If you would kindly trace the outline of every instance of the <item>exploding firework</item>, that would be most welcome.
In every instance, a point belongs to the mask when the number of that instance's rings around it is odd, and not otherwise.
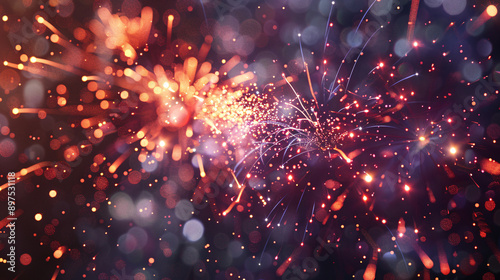
[[[167,181],[173,166],[185,188],[194,183],[191,164],[182,163],[193,159],[202,179],[206,175],[201,154],[196,154],[200,134],[212,130],[220,134],[220,126],[233,126],[241,123],[251,111],[240,112],[242,100],[252,101],[250,80],[254,79],[253,74],[242,71],[230,78],[226,76],[241,60],[236,56],[223,61],[219,71],[213,71],[211,62],[205,61],[213,40],[210,34],[205,35],[199,48],[194,44],[174,37],[172,29],[179,24],[180,14],[175,10],[168,10],[163,13],[166,35],[153,27],[153,14],[158,11],[148,7],[139,9],[140,13],[126,9],[121,13],[111,13],[112,7],[107,5],[96,7],[96,17],[83,26],[70,30],[58,29],[47,14],[49,7],[35,14],[33,23],[29,23],[44,48],[32,49],[28,43],[22,40],[15,46],[17,57],[2,64],[8,69],[3,71],[2,86],[10,97],[6,109],[13,120],[22,121],[36,117],[44,130],[32,132],[29,137],[43,142],[46,146],[36,145],[29,147],[20,161],[25,165],[34,162],[15,173],[15,183],[21,189],[25,183],[29,186],[41,175],[47,179],[70,180],[72,172],[90,164],[90,174],[78,176],[79,184],[88,185],[88,191],[75,186],[77,194],[75,206],[97,214],[109,204],[111,220],[133,219],[144,226],[157,219],[153,202],[145,200],[142,190],[136,205],[127,204],[130,195],[111,190],[112,186],[124,189],[120,178],[125,178],[125,184],[153,186]],[[81,251],[77,247],[70,248],[69,241],[52,240],[55,261],[71,253],[79,260]],[[173,183],[162,186],[159,192],[166,199],[165,206],[169,210],[177,205],[182,194]],[[16,152],[16,145],[9,139],[2,144],[2,156],[8,158]],[[54,235],[56,218],[45,227],[46,237]],[[44,161],[46,147],[56,152],[57,157]],[[64,191],[53,189],[48,191],[51,199],[58,199]],[[151,63],[151,58],[159,45],[163,49],[157,58],[160,63]],[[24,90],[24,98],[11,97],[20,84]],[[47,219],[39,207],[34,217],[37,222]],[[13,138],[20,139],[6,126],[2,129]],[[22,215],[25,208],[20,205],[14,217]],[[146,183],[156,170],[160,177]],[[4,18],[9,27],[15,29],[16,23]],[[1,190],[11,189],[11,181],[1,186]],[[131,208],[139,207],[140,215],[131,214]],[[66,206],[58,215],[72,213]],[[32,252],[23,255],[25,259],[38,255]],[[87,232],[87,225],[82,225],[77,231]],[[66,272],[57,268],[53,277]],[[93,197],[87,204],[84,193]],[[151,40],[157,44],[150,47]],[[87,253],[95,252],[92,247]],[[168,171],[162,174],[159,170]]]
[[[196,57],[189,57],[195,53],[187,42],[183,44],[170,42],[174,16],[166,13],[168,29],[167,39],[168,51],[175,53],[175,57],[187,57],[182,64],[173,62],[166,69],[160,64],[154,66],[152,72],[137,63],[138,58],[148,52],[147,40],[151,29],[153,11],[150,7],[142,9],[140,17],[130,19],[123,15],[111,14],[108,8],[98,8],[97,13],[98,18],[90,22],[90,32],[80,28],[74,30],[75,40],[69,40],[42,16],[35,17],[38,24],[50,30],[54,34],[47,36],[52,43],[62,48],[59,56],[53,54],[51,59],[29,56],[24,53],[20,55],[20,63],[4,62],[6,66],[60,82],[69,75],[76,75],[80,77],[85,92],[81,92],[79,100],[73,97],[64,83],[57,84],[55,100],[58,104],[52,108],[29,108],[23,105],[12,109],[12,115],[17,117],[21,114],[37,114],[40,119],[45,119],[48,114],[64,114],[83,117],[79,123],[70,126],[83,129],[86,139],[78,145],[69,145],[68,140],[56,138],[51,141],[51,147],[56,150],[63,144],[68,147],[63,151],[66,161],[73,162],[92,145],[102,142],[106,135],[117,133],[126,147],[121,151],[122,155],[109,166],[109,172],[114,173],[125,159],[135,152],[140,162],[155,165],[170,151],[174,161],[179,161],[186,151],[195,147],[190,139],[193,135],[193,120],[198,119],[207,123],[220,133],[212,118],[227,122],[226,126],[240,123],[253,112],[241,112],[240,100],[249,91],[248,87],[235,89],[253,78],[253,73],[243,73],[219,84],[219,71],[212,73],[211,62],[198,63],[206,57],[213,39],[208,34]],[[226,73],[237,63],[238,57],[234,57],[220,70]],[[81,104],[75,105],[67,103],[73,101]]]

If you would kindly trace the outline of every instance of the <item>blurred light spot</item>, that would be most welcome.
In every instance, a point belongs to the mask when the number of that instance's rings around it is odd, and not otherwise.
[[[175,209],[174,209],[176,217],[183,221],[187,221],[188,220],[192,217],[192,213],[194,210],[192,203],[187,200],[180,200],[175,207]]]
[[[0,141],[0,156],[5,158],[9,157],[13,155],[16,149],[16,145],[14,141],[11,139],[4,139]]]
[[[158,165],[158,161],[153,155],[149,154],[148,156],[147,154],[145,161],[141,163],[141,167],[147,172],[152,172],[156,170],[159,164]]]
[[[52,199],[53,198],[57,196],[57,191],[53,190],[49,191],[49,195]]]
[[[462,73],[464,77],[467,81],[472,82],[476,81],[481,78],[482,72],[480,66],[476,63],[469,63],[465,64],[462,70]]]
[[[202,223],[197,220],[192,219],[186,222],[183,228],[183,234],[189,241],[194,242],[198,241],[203,235],[204,231],[204,228]]]
[[[366,174],[364,178],[365,181],[369,183],[372,182],[373,179],[371,175],[370,174]]]
[[[32,260],[32,258],[29,254],[25,253],[20,256],[20,262],[21,264],[26,266],[30,264]]]
[[[184,182],[188,182],[192,180],[194,175],[194,171],[192,166],[189,164],[185,164],[181,166],[178,171],[179,178]]]

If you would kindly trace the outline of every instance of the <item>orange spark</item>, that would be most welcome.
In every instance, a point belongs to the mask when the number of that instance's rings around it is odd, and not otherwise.
[[[410,42],[413,40],[415,25],[418,11],[419,5],[420,0],[412,0],[410,13],[408,25],[407,36],[407,41]]]
[[[416,251],[422,262],[427,269],[431,269],[434,265],[433,261],[430,258],[419,246],[415,244],[414,247]]]
[[[495,5],[489,5],[481,14],[480,16],[475,19],[472,25],[471,30],[472,31],[474,31],[481,26],[485,24],[488,20],[497,15],[498,11]]]
[[[35,18],[37,21],[39,23],[44,25],[52,31],[53,33],[58,35],[59,37],[64,38],[64,35],[58,30],[50,23],[44,19],[44,18],[40,16],[36,16]]]
[[[0,229],[2,229],[9,224],[10,221],[15,220],[21,215],[22,215],[24,211],[22,209],[18,209],[14,211],[14,216],[10,216],[10,215],[6,217],[0,221]]]
[[[174,18],[173,14],[168,16],[167,29],[167,43],[169,46],[171,42],[172,30]]]

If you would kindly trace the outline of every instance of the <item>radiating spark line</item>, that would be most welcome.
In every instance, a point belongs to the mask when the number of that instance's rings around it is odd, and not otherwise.
[[[285,157],[289,148],[294,145],[293,144],[296,140],[297,142],[297,138],[295,139],[293,139],[287,146],[283,154],[282,158],[282,162],[285,161]]]
[[[205,8],[203,2],[203,0],[200,0],[200,2],[204,16],[206,25],[207,25],[207,29],[209,27],[208,22],[208,20],[206,14]]]
[[[200,175],[202,178],[206,176],[206,174],[204,170],[203,162],[202,158],[200,154],[197,154],[196,156],[198,164],[200,171]]]
[[[360,27],[360,26],[368,13],[372,7],[376,2],[379,2],[379,0],[373,0],[372,4],[369,7],[365,12],[356,29],[355,34],[357,33]]]
[[[132,149],[129,149],[115,160],[110,166],[108,170],[111,174],[115,173],[119,166],[129,157],[132,152]]]
[[[497,15],[498,11],[495,5],[491,4],[492,5],[487,6],[487,8],[481,13],[479,17],[476,18],[473,22],[471,29],[472,32],[476,31],[477,29],[478,28],[486,23],[486,21],[487,21]]]
[[[353,48],[350,48],[341,61],[341,62],[337,70],[336,76],[335,77],[333,81],[333,83],[337,82],[338,81],[337,79],[339,74],[342,67],[345,62],[345,60],[349,54],[352,49]],[[341,83],[339,82],[338,82],[339,84]]]
[[[418,73],[414,73],[416,74],[409,75],[409,76],[402,79],[396,82],[389,87],[392,87],[397,84],[401,82],[411,78],[415,76],[418,76]]]
[[[336,82],[332,82],[329,89],[329,96],[327,102],[329,102],[335,95],[335,94],[341,85],[340,84],[335,87],[335,89],[333,89],[333,87],[335,83]]]
[[[311,221],[314,213],[315,208],[315,204],[314,202],[311,213],[310,218],[306,223],[305,229],[304,232],[301,243],[302,247],[303,246],[305,237],[306,235],[310,219]]]
[[[332,1],[332,2],[328,18],[326,24],[325,32],[324,37],[324,44],[323,53],[325,53],[328,39],[329,35],[331,15],[332,15],[333,9],[335,2]]]
[[[31,73],[32,74],[46,78],[54,80],[55,80],[61,77],[58,74],[38,68],[29,66],[25,66],[22,64],[17,64],[5,61],[4,61],[3,65],[9,67]]]
[[[215,130],[217,134],[222,134],[222,133],[210,119],[204,119],[205,123],[209,125],[211,128]]]
[[[239,56],[235,55],[230,59],[222,66],[220,67],[219,72],[224,73],[226,73],[230,71],[241,62],[241,58]]]
[[[351,79],[352,76],[356,66],[359,60],[361,55],[366,47],[370,41],[381,28],[379,28],[374,32],[373,32],[371,36],[369,38],[365,43],[358,55],[351,70],[350,74],[347,81],[346,87],[345,88],[347,92],[349,84],[350,83]]]
[[[414,32],[417,16],[419,5],[420,0],[412,0],[410,13],[409,18],[407,33],[407,41],[409,42],[413,41]]]

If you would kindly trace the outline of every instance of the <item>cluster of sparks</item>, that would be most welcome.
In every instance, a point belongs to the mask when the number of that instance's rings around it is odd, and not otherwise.
[[[380,204],[406,202],[416,188],[428,198],[424,212],[429,210],[437,200],[434,188],[419,177],[425,174],[424,162],[441,171],[452,181],[457,177],[455,169],[467,158],[461,149],[476,144],[456,140],[461,136],[453,127],[457,117],[450,114],[425,118],[425,125],[413,120],[411,102],[419,94],[412,90],[411,81],[419,80],[419,72],[400,71],[400,62],[421,46],[414,36],[419,1],[412,0],[406,40],[413,45],[399,58],[392,54],[382,61],[375,62],[361,81],[353,81],[358,62],[363,60],[365,49],[384,25],[367,35],[361,48],[351,47],[339,61],[323,57],[319,66],[310,66],[304,57],[301,38],[298,34],[301,57],[299,74],[288,71],[289,65],[274,61],[282,67],[282,75],[266,85],[259,85],[255,72],[243,70],[249,66],[237,55],[222,60],[218,70],[214,70],[208,56],[215,38],[207,32],[200,47],[175,39],[176,12],[164,14],[167,35],[158,34],[153,25],[154,10],[148,7],[143,8],[138,17],[130,18],[101,6],[87,28],[74,28],[71,39],[41,15],[35,16],[34,29],[52,44],[49,58],[32,56],[20,44],[15,46],[19,61],[4,61],[5,68],[48,80],[56,86],[46,92],[46,108],[24,106],[19,100],[8,103],[10,117],[15,120],[34,115],[41,121],[51,116],[67,118],[67,122],[51,132],[47,143],[53,151],[60,151],[62,161],[40,161],[16,172],[16,184],[44,175],[46,179],[66,179],[74,174],[83,158],[93,156],[89,174],[80,176],[79,182],[96,191],[92,200],[78,194],[75,199],[76,204],[92,212],[105,211],[107,205],[112,217],[101,223],[106,225],[105,234],[112,230],[113,220],[133,220],[135,224],[146,223],[160,212],[167,225],[164,230],[168,233],[172,222],[183,229],[187,242],[198,242],[204,232],[197,219],[189,219],[195,213],[192,205],[209,204],[207,223],[224,224],[224,220],[238,221],[242,215],[263,220],[248,231],[250,247],[259,243],[259,249],[251,249],[252,257],[259,266],[273,266],[278,277],[286,276],[314,236],[321,236],[322,250],[331,245],[338,248],[342,238],[338,231],[349,226],[360,236],[355,243],[363,252],[360,263],[367,263],[362,273],[363,279],[375,279],[379,260],[386,254],[401,257],[404,265],[398,272],[401,277],[414,277],[409,266],[416,265],[404,257],[410,250],[419,258],[423,268],[415,275],[427,277],[431,271],[445,275],[468,272],[460,267],[461,262],[452,267],[445,249],[439,244],[436,258],[431,258],[422,244],[435,229],[434,225],[424,225],[427,214],[417,219],[408,214],[410,207],[394,210],[400,216],[395,220]],[[153,206],[152,199],[134,203],[123,195],[124,185],[139,185],[147,189],[156,189],[165,200],[164,206]],[[149,39],[163,36],[168,53],[175,54],[167,65],[140,62],[150,51]],[[471,159],[480,165],[479,169],[468,168],[467,177],[480,189],[472,173],[477,172],[499,175],[499,165],[493,158],[475,158]],[[490,4],[479,17],[471,20],[471,30],[476,30],[497,14],[496,7]],[[210,237],[205,239],[206,264],[196,263],[198,273],[213,272],[206,266],[219,260],[211,255]],[[152,266],[158,259],[171,257],[175,246],[161,239],[160,243],[161,257],[149,257],[147,265]],[[11,96],[23,82],[17,73],[10,76],[8,82],[2,81],[6,96]],[[474,224],[485,241],[491,231],[479,211],[474,211]],[[52,246],[54,259],[60,259],[79,250],[58,242]],[[383,228],[390,242],[383,244],[357,218],[368,224]],[[325,53],[332,46],[328,34],[333,27],[330,11],[324,39]],[[483,207],[490,212],[495,209],[494,195],[487,195],[484,205],[475,204],[475,208]],[[92,252],[93,256],[84,277],[92,277],[100,252]],[[113,152],[94,153],[107,139],[113,139]],[[445,233],[452,228],[454,218],[444,217],[438,224]],[[448,217],[458,202],[451,199],[440,214]],[[161,273],[136,272],[137,279],[156,279]],[[365,12],[353,36],[368,21],[370,8],[378,1],[374,1]],[[390,202],[384,195],[389,187],[398,197],[398,202]],[[451,183],[444,192],[454,195],[458,193],[458,187]],[[232,233],[236,239],[244,239],[240,224]],[[3,136],[16,137],[6,125],[0,128]],[[26,253],[21,256],[21,264],[30,266],[31,256]],[[81,92],[74,93],[66,80],[79,84]],[[65,273],[65,268],[58,265],[51,279]],[[225,188],[219,196],[213,195],[213,184]],[[34,221],[41,222],[46,216],[41,210],[34,215]],[[0,155],[7,158],[14,153],[1,146]],[[467,266],[476,266],[477,259],[469,253]],[[487,241],[499,262],[500,257],[493,241]],[[124,205],[138,208],[139,214],[129,214]],[[470,231],[465,231],[466,243],[475,239]],[[54,198],[62,192],[51,189],[48,196]],[[431,111],[433,106],[423,105],[416,110]],[[176,210],[175,214],[160,211],[157,207]],[[53,227],[50,221],[44,229],[47,236]],[[296,245],[292,251],[287,247],[287,238]],[[346,59],[351,52],[358,52],[353,60]],[[457,234],[448,238],[451,244],[456,243]],[[9,187],[6,183],[0,186],[0,192]],[[239,240],[237,248],[246,248]],[[22,217],[24,210],[19,210],[16,215]],[[4,15],[3,22],[13,21]],[[433,63],[428,72],[436,70]],[[75,226],[72,230],[86,232]],[[168,175],[158,174],[168,169]],[[73,136],[75,131],[84,136]],[[6,226],[6,217],[0,224]],[[499,95],[497,90],[490,97]]]

